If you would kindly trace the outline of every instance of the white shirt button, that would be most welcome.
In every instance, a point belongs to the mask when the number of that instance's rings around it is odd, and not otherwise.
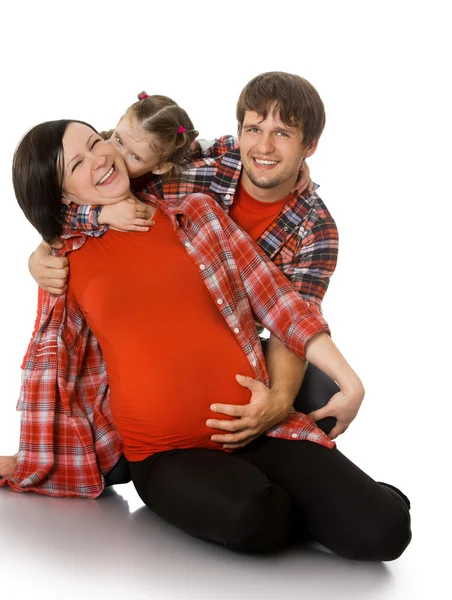
[[[201,264],[199,268],[200,268],[201,271],[205,270],[206,266],[203,264]]]
[[[184,244],[184,246],[188,248],[191,245],[189,241],[185,241]]]
[[[240,331],[238,327],[236,327],[233,329],[234,333],[238,334]]]
[[[220,299],[217,299],[217,304],[221,305],[222,303],[223,305],[223,301],[220,297]]]
[[[231,195],[230,194],[226,194],[224,197],[225,200],[229,200],[231,197]]]
[[[292,433],[291,436],[294,440],[295,439],[298,437],[296,433]]]
[[[254,359],[251,361],[251,365],[254,367],[256,367],[257,364],[255,360]]]

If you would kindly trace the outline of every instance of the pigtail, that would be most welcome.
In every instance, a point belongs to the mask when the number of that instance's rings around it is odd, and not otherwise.
[[[199,132],[193,128],[188,130],[182,125],[180,125],[177,130],[175,142],[175,149],[179,150],[183,148],[187,150],[190,150],[191,145],[196,138],[199,134]]]
[[[107,131],[102,131],[98,134],[105,140],[109,140],[115,130],[116,129],[111,129]]]

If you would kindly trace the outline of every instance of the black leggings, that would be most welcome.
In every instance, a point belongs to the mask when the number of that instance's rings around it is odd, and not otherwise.
[[[313,538],[337,554],[350,559],[389,561],[400,556],[411,540],[409,502],[401,493],[384,484],[376,483],[336,449],[330,450],[312,442],[276,439],[263,436],[242,449],[231,454],[220,450],[194,449],[156,453],[142,461],[130,463],[132,479],[143,502],[157,514],[191,535],[227,546],[237,551],[252,552],[266,552],[280,549],[291,539]]]

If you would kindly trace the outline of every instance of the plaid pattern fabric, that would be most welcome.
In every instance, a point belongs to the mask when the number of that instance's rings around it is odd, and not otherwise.
[[[122,453],[122,442],[115,428],[110,411],[108,382],[102,354],[96,340],[90,331],[74,299],[65,295],[55,296],[42,291],[42,309],[38,330],[29,346],[25,360],[23,382],[17,408],[21,413],[21,425],[18,463],[14,475],[8,480],[0,481],[0,485],[7,483],[14,491],[30,491],[55,496],[97,497],[104,489],[104,476],[116,463]],[[61,254],[80,248],[86,238],[79,236],[67,240]]]
[[[238,148],[238,140],[236,136],[227,135],[213,140],[195,140],[191,147],[190,161],[193,162],[204,159],[217,158],[225,154],[231,150]]]
[[[322,301],[337,263],[338,249],[338,234],[336,225],[329,211],[316,192],[318,185],[314,184],[314,191],[310,194],[297,195],[284,208],[278,217],[258,239],[257,243],[287,278],[301,295],[320,312]],[[233,136],[225,136],[213,142],[199,142],[193,146],[192,163],[185,166],[177,178],[167,179],[152,178],[145,182],[140,178],[140,187],[144,184],[144,191],[161,199],[172,201],[188,194],[203,193],[210,195],[227,212],[233,203],[242,168],[237,141]],[[84,230],[90,235],[102,235],[103,231],[96,228],[98,207],[82,207],[72,206],[67,215],[71,228]]]
[[[288,279],[303,298],[321,312],[321,304],[337,264],[338,248],[338,234],[335,222],[325,205],[315,191],[319,186],[314,183],[314,191],[310,194],[297,195],[286,205],[277,218],[256,241],[265,253]],[[218,139],[210,149],[212,156],[227,150],[222,156],[197,160],[184,168],[178,179],[165,180],[151,179],[145,185],[145,191],[165,200],[172,201],[185,195],[195,193],[204,193],[214,198],[227,213],[232,205],[241,174],[242,164],[238,147],[228,150],[234,138],[230,136]]]
[[[82,205],[72,203],[68,206],[63,204],[62,209],[67,228],[71,230],[82,232],[87,235],[94,237],[100,237],[108,230],[108,225],[99,225],[97,218],[103,206],[99,205],[92,206]]]
[[[109,394],[105,364],[99,347],[75,301],[65,294],[57,297],[44,293],[40,325],[26,356],[24,381],[18,406],[22,412],[20,449],[17,469],[11,478],[0,481],[0,485],[9,484],[15,491],[31,491],[56,496],[73,496],[96,497],[103,491],[105,475],[116,463],[122,453],[122,444],[113,423],[109,407]],[[236,336],[252,368],[254,377],[268,384],[268,377],[261,345],[254,323],[254,317],[258,320],[297,354],[303,358],[306,342],[319,332],[329,331],[326,322],[299,297],[287,280],[239,227],[207,195],[195,194],[171,203],[159,201],[149,195],[139,194],[142,201],[154,201],[172,220],[177,234],[188,253],[199,267],[200,274],[223,317]],[[335,445],[307,416],[293,411],[285,421],[267,433],[275,437],[310,440],[330,448]],[[65,234],[65,247],[57,253],[63,255],[82,246],[86,238],[77,231]]]

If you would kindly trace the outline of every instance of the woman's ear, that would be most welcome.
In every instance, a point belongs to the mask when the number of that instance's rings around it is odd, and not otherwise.
[[[162,175],[166,173],[172,169],[174,165],[174,163],[166,162],[158,165],[152,169],[152,172],[157,175]]]
[[[67,206],[69,206],[70,205],[72,201],[70,197],[71,195],[63,190],[62,195],[62,203]]]

